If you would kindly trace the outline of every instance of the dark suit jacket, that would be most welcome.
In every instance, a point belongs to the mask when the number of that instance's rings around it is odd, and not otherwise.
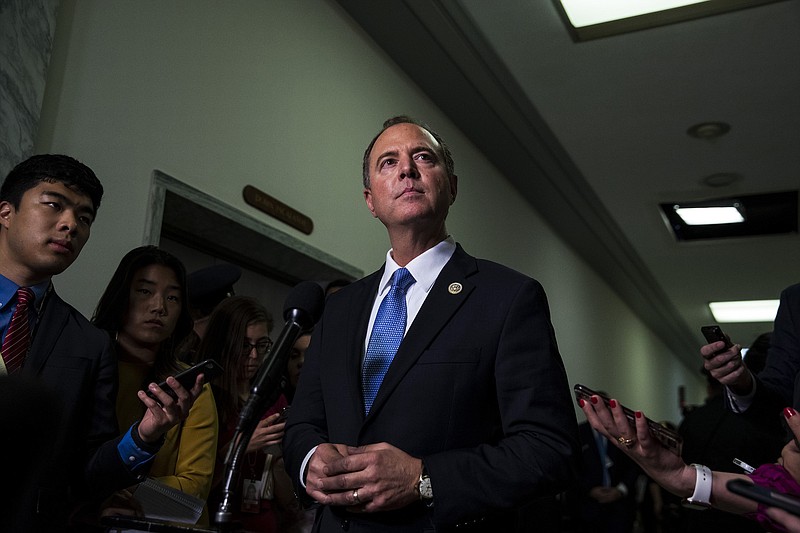
[[[792,406],[800,409],[800,387],[797,382],[800,377],[800,283],[784,289],[781,294],[779,310],[776,316],[765,368],[758,376],[759,381],[756,394],[763,393],[768,404],[772,404],[773,414],[780,411],[783,407]]]
[[[744,415],[767,431],[779,431],[782,408],[790,406],[800,410],[800,283],[783,290],[780,297],[780,304],[774,324],[774,330],[771,338],[765,367],[756,378],[756,392],[751,406],[745,411]]]
[[[108,335],[93,326],[79,313],[52,291],[47,297],[33,336],[31,348],[21,373],[22,378],[34,379],[57,398],[51,433],[53,454],[29,494],[23,495],[19,509],[20,531],[65,530],[66,513],[70,512],[76,503],[106,496],[115,490],[135,483],[137,479],[124,465],[117,449],[119,435],[115,413],[117,383],[117,364],[111,352]],[[34,517],[37,505],[41,511]]]
[[[338,509],[323,508],[320,531],[341,529],[341,522],[376,531],[402,531],[443,530],[454,525],[477,520],[477,527],[498,532],[499,521],[513,524],[514,508],[538,496],[557,493],[575,478],[574,459],[577,452],[576,421],[566,375],[556,344],[544,290],[538,282],[503,266],[469,256],[459,247],[442,271],[401,344],[368,416],[364,417],[359,376],[368,321],[382,269],[329,297],[322,320],[314,332],[288,423],[284,445],[285,461],[293,480],[298,481],[302,459],[314,446],[326,442],[359,445],[387,442],[424,461],[432,482],[435,503],[431,509],[420,503],[395,512],[353,515]]]

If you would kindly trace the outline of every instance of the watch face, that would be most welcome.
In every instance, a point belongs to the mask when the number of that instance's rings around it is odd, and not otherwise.
[[[428,476],[423,476],[420,480],[419,486],[420,498],[423,499],[433,499],[433,494],[430,479]]]

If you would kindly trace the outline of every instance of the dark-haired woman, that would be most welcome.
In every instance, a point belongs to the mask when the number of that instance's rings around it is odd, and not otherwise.
[[[141,417],[142,407],[136,393],[150,383],[162,381],[188,367],[178,362],[174,349],[193,326],[186,305],[186,273],[182,262],[171,254],[154,246],[143,246],[130,251],[121,261],[99,302],[92,320],[95,325],[107,331],[115,341],[119,370],[119,392],[117,404],[117,415],[120,428],[126,428]],[[210,490],[216,452],[218,427],[214,398],[209,385],[204,385],[186,419],[167,433],[164,443],[153,460],[149,476],[165,484],[205,501]],[[207,509],[198,523],[208,523]]]

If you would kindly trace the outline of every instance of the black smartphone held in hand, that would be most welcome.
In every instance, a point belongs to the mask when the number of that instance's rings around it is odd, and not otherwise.
[[[280,423],[285,422],[288,417],[290,409],[291,406],[287,406],[283,408],[282,408],[279,414],[279,416],[274,423],[276,424]]]
[[[681,455],[682,443],[682,438],[678,433],[650,419],[645,417],[647,423],[651,434],[655,438],[665,447],[672,452],[679,456]],[[603,399],[604,403],[610,408],[610,398],[596,392],[581,384],[576,384],[573,389],[578,400],[583,399],[589,403],[591,396],[596,395]],[[619,404],[632,426],[635,426],[635,414],[631,409]]]
[[[215,360],[209,359],[188,368],[173,377],[185,388],[189,390],[193,387],[197,377],[200,374],[204,374],[204,380],[206,383],[214,379],[223,373],[223,369]],[[171,387],[163,380],[158,386],[175,400],[177,397]],[[149,390],[145,390],[146,394],[151,398],[158,401],[157,397]]]
[[[800,516],[800,499],[796,496],[781,492],[765,487],[757,485],[743,479],[734,479],[727,482],[726,487],[732,492],[744,497],[766,505],[782,509],[797,516]]]
[[[724,348],[715,353],[719,353],[727,350],[731,348],[733,344],[727,334],[724,333],[720,326],[716,325],[710,325],[706,326],[702,326],[700,330],[709,344],[720,341],[726,342]]]

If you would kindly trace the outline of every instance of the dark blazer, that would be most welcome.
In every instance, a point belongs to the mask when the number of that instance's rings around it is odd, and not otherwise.
[[[115,412],[117,385],[117,364],[111,352],[108,335],[90,324],[87,319],[51,291],[46,298],[40,319],[33,333],[31,348],[21,373],[22,378],[34,379],[57,398],[53,420],[54,427],[49,437],[52,441],[52,457],[45,465],[30,494],[23,496],[19,509],[20,531],[64,531],[67,515],[77,503],[106,496],[115,490],[136,483],[138,479],[128,471],[118,453],[119,434]]]
[[[773,415],[789,405],[800,409],[800,387],[798,383],[800,376],[800,284],[796,284],[783,290],[780,297],[780,305],[774,324],[774,330],[771,338],[765,369],[758,375],[757,395],[764,394],[766,402],[772,406]],[[756,400],[762,399],[758,396]]]
[[[775,320],[765,367],[756,377],[756,392],[751,406],[742,414],[768,431],[774,431],[779,427],[782,409],[789,406],[800,409],[800,283],[783,290],[780,297],[780,304]],[[726,392],[726,405],[728,400]]]
[[[442,271],[401,344],[368,416],[364,417],[361,393],[360,372],[367,326],[382,269],[329,297],[321,323],[315,328],[287,426],[284,448],[287,469],[296,483],[302,460],[310,449],[323,442],[357,445],[385,442],[423,460],[431,478],[435,498],[432,508],[419,503],[394,512],[352,515],[340,509],[323,508],[316,527],[318,531],[334,531],[354,524],[356,531],[440,531],[465,523],[476,530],[499,531],[516,520],[514,509],[536,497],[557,493],[574,479],[577,448],[576,421],[565,370],[558,351],[544,290],[537,281],[500,265],[471,257],[460,246]]]

